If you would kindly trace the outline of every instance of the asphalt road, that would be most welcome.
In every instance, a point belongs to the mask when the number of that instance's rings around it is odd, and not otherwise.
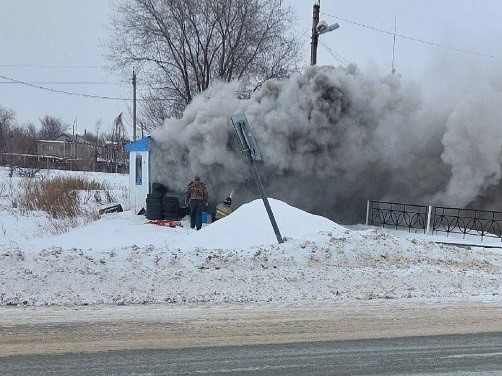
[[[54,355],[41,355],[13,356],[0,358],[0,375],[36,376],[51,375],[144,375],[271,375],[422,375],[502,375],[502,333],[477,334],[362,340],[327,342],[310,342],[294,344],[198,348],[171,350],[136,350]]]

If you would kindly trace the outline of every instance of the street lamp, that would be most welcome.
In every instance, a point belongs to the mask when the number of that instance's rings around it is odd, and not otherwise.
[[[329,25],[328,24],[326,21],[322,20],[317,24],[316,31],[317,29],[318,34],[323,34],[334,30],[340,27],[338,23],[336,23]]]
[[[320,0],[318,0],[316,4],[314,4],[313,9],[313,24],[312,31],[311,54],[311,65],[316,65],[317,61],[317,53],[318,41],[319,35],[332,31],[339,28],[339,24],[335,23],[330,25],[324,20],[319,21],[320,7]]]

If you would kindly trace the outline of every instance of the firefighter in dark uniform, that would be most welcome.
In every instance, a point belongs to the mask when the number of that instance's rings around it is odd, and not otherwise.
[[[196,228],[198,231],[202,226],[202,210],[208,206],[208,194],[207,189],[205,184],[201,181],[199,176],[196,176],[195,179],[188,184],[186,194],[186,200],[189,204],[190,210],[190,222],[191,228]]]
[[[215,219],[216,220],[220,219],[232,213],[232,210],[231,205],[232,201],[230,197],[227,197],[224,201],[220,203],[216,206]]]

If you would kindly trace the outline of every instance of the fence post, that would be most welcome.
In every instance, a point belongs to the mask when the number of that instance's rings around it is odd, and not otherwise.
[[[429,235],[430,233],[431,225],[432,211],[432,207],[430,204],[428,207],[427,221],[426,228],[426,234]]]
[[[367,200],[367,204],[366,221],[366,225],[369,226],[369,222],[370,210],[370,200]]]

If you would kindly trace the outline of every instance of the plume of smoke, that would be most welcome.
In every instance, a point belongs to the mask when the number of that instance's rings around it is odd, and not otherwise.
[[[465,100],[460,102],[456,109],[448,118],[446,125],[446,132],[443,137],[444,152],[441,157],[445,163],[451,166],[451,176],[445,189],[438,194],[439,200],[451,205],[458,205],[463,206],[468,204],[478,196],[483,195],[488,187],[498,185],[501,175],[501,149],[502,133],[501,114],[494,111],[502,100],[502,95],[493,93],[489,96],[484,93],[470,94]]]
[[[305,73],[283,81],[268,80],[249,100],[235,100],[238,83],[218,84],[210,93],[199,96],[187,108],[181,119],[168,119],[162,128],[154,131],[152,136],[157,146],[152,153],[154,179],[165,184],[173,191],[183,192],[188,182],[197,174],[206,181],[213,201],[223,199],[235,187],[234,202],[238,204],[256,196],[246,160],[242,154],[229,119],[233,114],[246,114],[264,158],[261,168],[268,195],[285,201],[300,208],[338,220],[354,222],[363,219],[366,199],[396,200],[415,203],[442,203],[459,206],[465,206],[482,197],[496,205],[495,196],[489,188],[499,185],[501,174],[500,145],[502,141],[502,114],[497,108],[502,96],[501,85],[481,85],[476,92],[460,92],[443,103],[437,98],[425,99],[418,85],[395,76],[380,76],[361,73],[356,67],[338,68],[324,66],[308,68]]]

